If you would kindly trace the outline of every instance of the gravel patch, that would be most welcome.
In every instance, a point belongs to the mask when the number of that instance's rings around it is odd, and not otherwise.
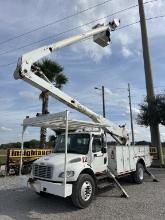
[[[0,180],[0,190],[4,190],[11,189],[19,188],[21,187],[19,177],[17,176],[4,176],[6,177],[1,177]]]
[[[73,206],[70,198],[64,199],[56,196],[40,197],[33,192],[19,186],[19,178],[15,176],[0,178],[0,220],[39,220],[37,219],[46,220],[89,220],[87,219],[94,220],[131,220],[165,220],[165,169],[152,169],[152,171],[160,181],[158,183],[152,182],[151,178],[146,178],[143,184],[139,185],[133,184],[127,180],[120,180],[121,183],[130,196],[130,199],[120,198],[120,192],[116,188],[112,188],[97,195],[91,205],[85,209],[77,209]]]

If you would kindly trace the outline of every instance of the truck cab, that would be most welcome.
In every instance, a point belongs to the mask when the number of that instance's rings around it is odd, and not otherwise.
[[[55,146],[54,153],[43,157],[35,161],[32,166],[32,172],[28,182],[29,187],[39,194],[48,193],[64,197],[71,196],[73,201],[74,205],[80,208],[84,208],[89,205],[95,193],[96,185],[97,184],[96,175],[103,173],[107,170],[108,157],[107,155],[105,138],[104,133],[100,132],[86,132],[86,131],[68,133],[67,144],[67,157],[66,184],[64,184],[65,173],[64,172],[65,148],[65,134],[62,134],[57,137]]]
[[[67,145],[68,143],[67,154],[67,182],[71,182],[77,180],[81,172],[86,169],[90,169],[93,174],[100,173],[106,171],[108,162],[106,148],[105,135],[101,132],[74,132],[68,134],[68,139]],[[65,134],[62,134],[57,137],[55,146],[54,153],[36,160],[33,164],[32,170],[32,174],[34,178],[45,179],[50,180],[56,182],[63,182],[64,176],[64,168],[65,146]]]

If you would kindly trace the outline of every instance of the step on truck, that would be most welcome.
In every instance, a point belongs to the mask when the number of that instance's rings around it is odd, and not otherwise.
[[[62,134],[57,137],[57,142],[55,148],[55,153],[37,160],[33,165],[32,176],[28,181],[28,185],[35,190],[38,194],[49,193],[64,197],[71,196],[74,204],[81,208],[87,207],[92,200],[95,193],[98,189],[106,187],[111,179],[115,182],[121,191],[123,196],[128,197],[128,195],[119,183],[116,177],[122,176],[127,174],[131,174],[135,182],[140,183],[143,181],[145,171],[156,180],[154,176],[146,169],[151,163],[151,158],[149,154],[149,147],[144,147],[130,146],[129,136],[125,126],[119,126],[98,114],[81,104],[76,100],[54,86],[48,79],[41,70],[35,66],[35,62],[44,57],[59,49],[93,36],[93,41],[103,47],[108,46],[111,40],[111,33],[119,26],[120,22],[117,18],[105,25],[103,24],[98,24],[89,31],[43,47],[31,51],[21,56],[18,60],[17,66],[14,75],[14,79],[21,79],[51,96],[71,108],[89,117],[94,122],[72,121],[68,121],[67,116],[60,116],[60,114],[41,116],[37,118],[28,118],[23,121],[23,133],[27,126],[49,127],[58,132],[58,128],[61,132],[65,130],[65,134]],[[108,147],[106,139],[110,135],[121,146]],[[69,123],[64,128],[63,123],[65,121]],[[22,159],[21,158],[20,171],[21,174]],[[85,129],[91,127],[91,132]],[[96,127],[99,131],[94,131]],[[68,132],[68,125],[69,127],[69,135]],[[23,150],[23,141],[22,148]]]

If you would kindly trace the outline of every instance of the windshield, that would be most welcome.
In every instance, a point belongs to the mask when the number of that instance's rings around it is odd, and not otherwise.
[[[69,153],[86,154],[88,153],[89,146],[90,136],[89,134],[68,134],[68,148],[67,152]],[[55,153],[64,153],[65,151],[65,135],[61,135],[59,136],[58,136],[55,147]]]

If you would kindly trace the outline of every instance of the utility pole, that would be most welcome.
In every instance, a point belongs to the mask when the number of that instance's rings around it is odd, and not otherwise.
[[[151,65],[149,48],[147,30],[145,16],[143,1],[144,0],[138,0],[139,6],[140,21],[141,29],[142,42],[143,52],[144,65],[145,75],[146,86],[147,94],[148,108],[151,108],[152,105],[155,100],[155,97],[153,85],[152,72]],[[164,163],[162,151],[162,148],[160,139],[159,124],[155,124],[157,125],[150,125],[151,141],[152,146],[153,146],[157,147],[158,151],[159,161],[159,165],[163,165]]]
[[[101,90],[102,94],[102,101],[103,115],[104,119],[105,117],[105,95],[104,86],[100,87],[102,88],[94,87],[94,89]]]
[[[131,94],[130,88],[130,85],[128,82],[128,95],[129,101],[130,115],[131,126],[132,140],[132,145],[136,144],[135,143],[134,136],[134,134],[133,119],[132,110]]]
[[[102,97],[103,111],[103,116],[105,119],[105,96],[104,93],[105,95],[104,90],[104,86],[102,86]]]

